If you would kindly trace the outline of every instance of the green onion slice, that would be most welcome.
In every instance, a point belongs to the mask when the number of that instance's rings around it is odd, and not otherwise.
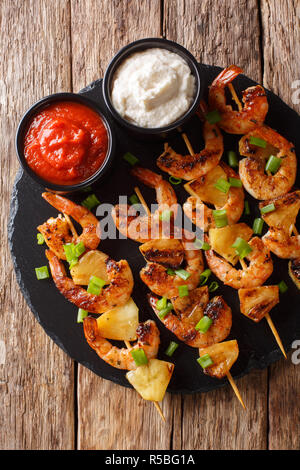
[[[227,151],[228,159],[229,166],[233,168],[238,167],[238,160],[237,155],[235,151]]]
[[[167,222],[171,220],[173,213],[173,211],[169,210],[163,210],[165,211],[161,212],[160,217],[159,215],[160,221],[162,221]]]
[[[246,199],[244,203],[244,215],[250,215],[250,208],[249,203]]]
[[[77,323],[82,323],[84,318],[87,316],[88,316],[88,311],[87,311],[83,309],[79,308],[78,310],[77,319]]]
[[[219,178],[215,185],[214,186],[215,188],[224,193],[228,193],[228,192],[230,188],[230,183],[226,180],[223,178]]]
[[[231,187],[235,187],[240,188],[242,187],[242,181],[240,179],[236,178],[229,177],[229,182]]]
[[[167,274],[173,276],[177,275],[176,274],[174,270],[170,268],[167,269]]]
[[[261,235],[263,227],[264,222],[262,218],[256,218],[253,223],[253,230],[254,234]]]
[[[208,243],[200,239],[196,238],[194,244],[194,245],[196,249],[201,249],[205,251],[210,250],[211,247],[210,246]]]
[[[186,285],[180,285],[182,286],[178,286],[179,297],[185,297],[189,295],[189,293],[188,286]]]
[[[249,143],[256,146],[263,148],[266,148],[267,143],[266,141],[262,139],[257,137],[251,136],[249,140]]]
[[[131,354],[137,367],[148,363],[148,359],[143,349],[132,349],[134,350],[130,351]]]
[[[209,285],[208,291],[209,289],[209,292],[215,292],[219,287],[219,286],[218,282],[214,281]]]
[[[123,159],[129,163],[129,164],[133,166],[140,161],[139,160],[137,157],[136,157],[131,153],[130,152],[126,152],[123,156]]]
[[[183,181],[181,180],[183,179],[179,178],[173,176],[170,176],[169,178],[169,182],[174,185],[177,185],[181,183]]]
[[[38,280],[41,280],[46,279],[50,277],[48,269],[48,266],[41,266],[43,267],[39,267],[35,268],[36,276]]]
[[[211,111],[205,115],[206,120],[211,124],[214,124],[220,121],[221,119],[221,117],[218,111],[219,110],[214,110],[212,111]]]
[[[175,350],[178,348],[179,344],[173,341],[171,341],[166,351],[165,352],[166,355],[170,357],[174,354]]]
[[[165,297],[163,297],[156,302],[156,306],[158,310],[161,310],[167,307],[167,298]]]
[[[82,254],[84,253],[86,249],[85,248],[84,243],[82,241],[78,242],[75,246],[74,244],[74,253],[77,258]]]
[[[95,194],[91,194],[80,204],[85,207],[89,210],[90,210],[99,205],[100,203],[100,202]]]
[[[261,208],[261,211],[260,209],[261,214],[265,214],[273,211],[276,209],[274,203],[270,203],[272,204],[269,204]]]
[[[130,196],[129,200],[132,205],[137,204],[141,203],[140,202],[136,194],[134,194]]]
[[[178,269],[180,270],[175,270],[175,274],[179,276],[181,279],[186,280],[191,276],[191,274],[185,270],[183,269]]]
[[[202,333],[206,333],[210,327],[213,322],[212,319],[205,315],[200,319],[200,320],[195,327],[196,330],[201,332]]]
[[[265,171],[268,172],[268,171],[274,174],[277,172],[282,162],[281,158],[271,155],[269,158],[265,167]]]
[[[245,240],[240,237],[237,237],[237,238],[233,244],[232,246],[241,259],[242,259],[246,256],[252,252],[252,248],[250,246]]]
[[[41,233],[37,233],[37,241],[38,245],[40,245],[44,244],[45,240],[43,235]]]
[[[166,307],[160,310],[159,313],[159,317],[162,319],[173,310],[173,306],[171,302],[168,302]]]
[[[284,280],[282,280],[278,285],[280,293],[283,293],[281,294],[285,293],[288,289],[288,287]]]
[[[207,269],[203,271],[200,275],[200,286],[201,286],[205,285],[208,279],[211,274],[211,270],[209,269]]]
[[[212,365],[213,365],[213,361],[209,354],[204,354],[204,355],[198,358],[197,361],[202,368],[204,369]]]
[[[99,295],[100,294],[102,289],[105,284],[105,281],[95,276],[91,276],[89,284],[87,290],[87,292],[95,295]]]
[[[212,211],[215,222],[217,228],[221,228],[228,225],[228,222],[226,210],[222,209],[224,210],[214,210]]]

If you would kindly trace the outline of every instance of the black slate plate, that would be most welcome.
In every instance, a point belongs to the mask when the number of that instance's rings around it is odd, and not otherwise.
[[[12,194],[9,227],[9,239],[13,262],[18,282],[30,308],[48,335],[68,354],[75,360],[87,367],[100,376],[124,386],[130,386],[125,378],[125,373],[110,366],[100,359],[87,344],[84,337],[81,324],[76,324],[77,308],[66,300],[57,290],[52,280],[37,281],[34,268],[46,264],[44,252],[46,246],[38,246],[36,242],[36,227],[51,216],[56,216],[57,212],[41,198],[42,189],[25,174],[21,170],[17,175]],[[229,339],[237,338],[241,354],[232,369],[233,376],[239,377],[247,373],[253,368],[263,368],[283,357],[265,320],[256,324],[239,313],[238,291],[222,285],[216,293],[222,294],[233,310],[233,326]],[[102,203],[117,203],[119,195],[131,195],[137,182],[130,174],[127,163],[122,160],[123,154],[128,151],[139,157],[141,164],[158,172],[155,162],[157,156],[162,152],[163,142],[145,143],[132,139],[123,130],[116,126],[118,141],[117,155],[113,169],[106,182],[93,189]],[[288,276],[287,261],[278,259],[273,256],[274,264],[274,273],[267,283],[274,284],[284,279],[290,289],[282,296],[280,304],[271,311],[272,318],[279,332],[286,350],[290,349],[293,340],[300,337],[300,317],[298,311],[298,291]],[[204,375],[196,361],[198,351],[181,343],[171,360],[175,363],[175,370],[168,391],[178,393],[206,392],[226,384],[226,380],[217,380]],[[141,282],[138,272],[145,263],[138,249],[138,244],[130,240],[107,240],[101,240],[99,248],[117,260],[124,258],[128,260],[134,274],[135,282],[133,297],[140,310],[140,321],[153,317],[159,323],[146,300],[147,287]],[[296,150],[300,150],[300,117],[272,93],[268,91],[269,113],[265,122],[295,144]],[[196,150],[203,147],[200,121],[195,116],[185,130]],[[91,99],[96,101],[105,112],[100,79],[81,91]],[[170,340],[178,340],[162,324],[158,324],[161,334],[161,344],[159,358],[167,360],[164,352]],[[199,65],[207,86],[214,79],[221,69],[217,67]],[[240,91],[256,83],[241,74],[235,81],[235,90]],[[256,202],[247,194],[251,209],[251,215],[242,219],[251,226],[255,217],[259,214]],[[239,137],[224,134],[225,150],[237,150]],[[180,135],[171,141],[173,148],[182,153],[188,153]],[[146,200],[150,204],[155,202],[154,191],[139,184]],[[187,196],[183,188],[175,186],[179,202],[183,203]],[[73,197],[74,202],[79,202],[85,198],[87,194],[80,194]]]

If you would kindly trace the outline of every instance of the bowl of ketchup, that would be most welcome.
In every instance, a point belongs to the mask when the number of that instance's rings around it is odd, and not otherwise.
[[[56,192],[73,192],[87,187],[104,177],[111,166],[114,155],[114,142],[113,131],[110,123],[94,102],[79,94],[71,93],[57,93],[42,99],[29,108],[21,120],[17,130],[16,139],[16,149],[19,160],[23,168],[33,179],[46,188]]]

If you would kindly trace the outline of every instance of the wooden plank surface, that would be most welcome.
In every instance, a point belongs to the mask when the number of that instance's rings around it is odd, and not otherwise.
[[[14,147],[14,139],[17,123],[28,106],[45,95],[70,87],[69,6],[67,0],[55,0],[50,2],[31,0],[1,0],[0,5],[1,26],[0,31],[1,57],[0,69],[1,137],[0,141],[1,167],[1,230],[2,238],[0,250],[1,308],[1,322],[0,339],[6,350],[5,363],[0,365],[0,421],[1,425],[0,442],[0,449],[69,449],[74,447],[74,397],[73,392],[74,382],[72,361],[48,338],[31,313],[18,289],[13,271],[6,239],[6,233],[10,193],[18,165]]]

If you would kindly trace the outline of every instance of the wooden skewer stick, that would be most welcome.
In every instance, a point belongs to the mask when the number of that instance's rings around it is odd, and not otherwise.
[[[139,188],[138,187],[134,187],[134,190],[139,199],[147,213],[148,216],[151,216],[151,212],[141,192]]]
[[[242,260],[241,257],[239,260],[243,270],[247,269],[247,266],[243,258]]]
[[[67,214],[63,213],[64,217],[66,220],[69,226],[72,233],[73,237],[78,238],[78,235],[76,230],[70,218]]]
[[[285,358],[286,360],[287,358],[286,353],[280,338],[276,328],[268,312],[265,316],[266,319],[276,340],[278,345],[280,348]]]
[[[181,134],[184,141],[191,156],[194,156],[195,154],[191,144],[186,134],[184,133]]]
[[[299,234],[295,226],[295,224],[293,224],[292,228],[292,232],[296,235],[298,236]]]
[[[246,409],[246,407],[243,401],[239,391],[235,382],[230,372],[228,371],[226,375],[227,375],[228,380],[230,384],[231,385],[234,392],[241,404],[244,409]]]
[[[238,107],[239,112],[241,112],[243,108],[241,103],[232,84],[230,83],[229,82],[228,87],[231,93],[233,99],[237,105]]]

